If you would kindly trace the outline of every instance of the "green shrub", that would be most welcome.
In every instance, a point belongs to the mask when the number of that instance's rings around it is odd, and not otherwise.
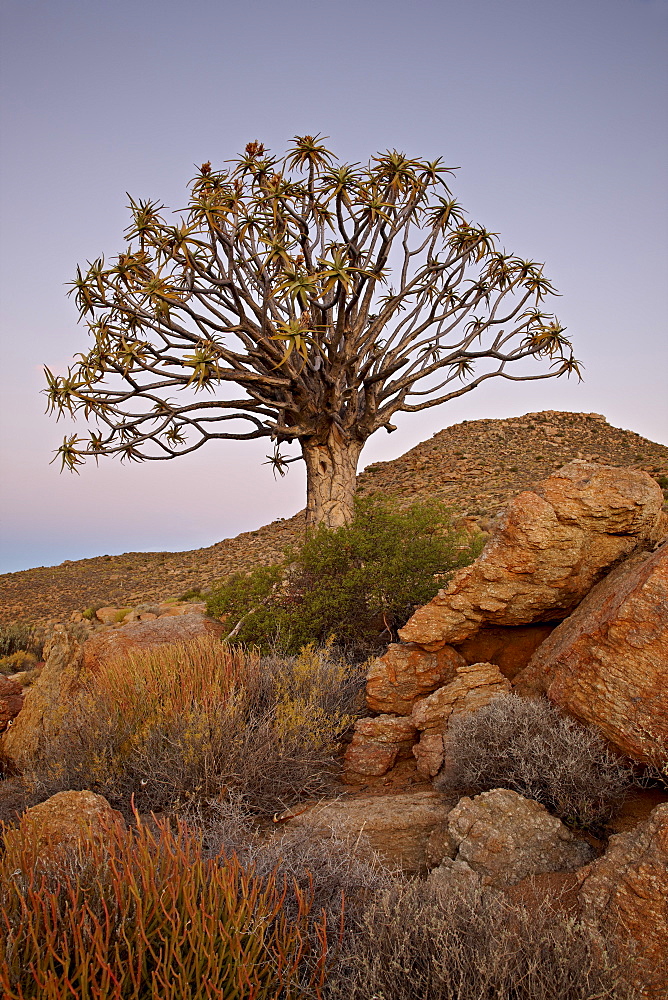
[[[27,816],[17,829],[5,833],[5,852],[0,864],[0,991],[6,1000],[249,1000],[278,1000],[317,995],[316,988],[325,975],[326,947],[325,920],[312,913],[312,892],[294,886],[290,889],[297,905],[289,915],[283,910],[286,882],[272,871],[259,876],[233,856],[206,859],[199,838],[181,824],[173,829],[165,822],[157,822],[155,833],[139,823],[134,831],[112,826],[103,838],[91,838],[84,849],[70,848],[67,856],[45,857],[39,831]],[[309,923],[316,925],[317,934],[309,933]]]
[[[458,716],[450,722],[444,740],[445,763],[435,782],[436,788],[446,791],[454,789],[477,793],[499,787],[507,788],[540,802],[564,820],[585,827],[595,826],[605,820],[622,801],[632,782],[632,771],[609,751],[601,737],[595,732],[560,714],[546,699],[532,699],[506,694],[498,696],[475,712]]]
[[[439,502],[420,502],[402,510],[392,503],[374,498],[357,498],[354,522],[338,529],[319,528],[310,534],[299,549],[289,552],[285,565],[257,569],[247,575],[228,578],[207,600],[208,612],[227,621],[239,641],[267,650],[276,643],[291,653],[310,641],[325,642],[331,637],[351,655],[361,659],[391,642],[418,605],[428,602],[445,583],[453,570],[472,561],[481,550],[481,542],[453,528],[448,509]]]
[[[33,669],[37,662],[37,658],[34,653],[23,650],[17,650],[17,651],[0,659],[0,674],[8,675]]]
[[[4,658],[23,651],[33,654],[37,659],[41,659],[45,640],[44,630],[39,627],[21,623],[16,623],[6,626],[0,626],[0,658]]]
[[[325,650],[308,647],[298,656],[261,658],[210,636],[182,644],[137,651],[110,663],[101,674],[92,676],[57,737],[52,738],[25,780],[44,797],[64,789],[88,789],[102,794],[129,817],[133,801],[141,812],[187,809],[195,802],[228,794],[241,799],[249,810],[268,814],[285,808],[303,797],[321,794],[330,784],[341,737],[354,720],[363,681],[359,671],[353,671]]]

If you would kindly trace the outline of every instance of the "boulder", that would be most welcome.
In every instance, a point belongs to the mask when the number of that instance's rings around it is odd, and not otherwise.
[[[187,613],[169,614],[147,621],[132,622],[117,629],[98,632],[86,641],[83,648],[84,663],[88,669],[97,670],[102,664],[125,654],[146,649],[165,644],[177,644],[208,635],[225,636],[225,630],[219,622],[207,618],[199,613],[190,611]]]
[[[390,644],[386,653],[372,662],[367,677],[367,703],[371,711],[401,715],[409,715],[416,699],[442,685],[454,677],[456,669],[467,661],[450,646],[442,646],[437,652],[427,652],[415,644]]]
[[[631,831],[612,836],[605,854],[579,872],[579,902],[583,920],[590,925],[595,934],[601,934],[604,939],[613,936],[623,956],[627,957],[637,977],[636,983],[645,995],[659,999],[668,996],[668,879],[668,802],[654,808],[647,820]]]
[[[168,602],[159,605],[159,617],[172,616],[180,616],[194,614],[206,615],[206,604],[203,602],[192,602],[172,603]]]
[[[418,773],[425,778],[434,778],[438,773],[443,765],[445,757],[443,737],[441,733],[431,730],[425,730],[420,735],[419,741],[414,746],[412,751],[415,758]]]
[[[668,542],[651,554],[639,553],[618,567],[594,588],[572,615],[557,628],[537,650],[526,669],[515,677],[516,690],[522,694],[545,693],[554,704],[579,720],[594,726],[621,752],[637,762],[665,766],[668,762]]]
[[[560,871],[573,871],[582,867],[592,860],[594,852],[590,845],[576,838],[570,830],[540,804],[508,789],[497,788],[471,798],[464,796],[449,813],[447,819],[447,830],[456,848],[454,860],[465,863],[482,877],[484,884],[496,886],[512,885],[531,875]]]
[[[344,766],[343,781],[354,784],[364,782],[368,776],[380,776],[386,774],[395,764],[400,757],[410,757],[417,733],[416,728],[410,718],[386,715],[381,715],[374,718],[364,718],[356,722],[351,742],[344,755]]]
[[[534,492],[522,492],[513,499],[496,526],[484,550],[474,563],[458,571],[448,585],[428,604],[419,609],[398,634],[405,641],[434,650],[445,644],[463,643],[486,625],[512,626],[561,620],[569,615],[590,590],[615,565],[638,549],[647,549],[658,541],[666,526],[661,511],[664,494],[649,474],[634,470],[609,467],[575,460],[548,478]]]
[[[420,741],[413,749],[419,771],[423,776],[434,777],[442,767],[444,756],[442,736],[451,717],[474,711],[487,704],[497,695],[511,691],[511,684],[500,672],[496,665],[489,663],[476,663],[459,667],[453,680],[424,698],[416,700],[411,715],[411,719],[416,729],[421,731]]]
[[[120,813],[113,809],[103,796],[87,791],[63,791],[28,809],[21,818],[20,829],[20,838],[26,846],[26,853],[34,862],[47,863],[57,861],[63,862],[74,852],[85,852],[85,842],[95,839],[105,839],[111,826],[118,824],[124,828],[125,824]]]
[[[100,622],[107,625],[120,623],[131,609],[127,608],[119,608],[112,606],[106,606],[98,609],[95,613],[95,618]]]
[[[76,697],[81,690],[87,671],[84,666],[82,647],[73,630],[61,626],[56,628],[44,651],[45,662],[38,679],[26,693],[22,710],[12,725],[2,736],[1,747],[3,755],[19,770],[23,770],[43,755],[48,755],[49,742],[60,733],[74,707]]]
[[[450,840],[437,837],[435,832],[443,830],[449,808],[454,802],[453,797],[431,790],[410,793],[343,798],[318,804],[293,816],[288,814],[280,819],[294,826],[304,826],[314,835],[329,835],[332,830],[342,839],[351,838],[355,840],[361,836],[388,864],[409,873],[425,872],[430,864],[440,862],[439,849],[451,851]]]
[[[139,622],[95,633],[83,643],[76,637],[76,627],[57,627],[45,649],[45,664],[38,679],[26,693],[23,708],[11,727],[3,734],[0,749],[11,764],[20,771],[49,758],[49,747],[70,722],[86,711],[87,685],[91,675],[101,670],[108,661],[126,653],[168,643],[185,642],[203,635],[225,633],[221,625],[198,614],[191,614],[178,617],[160,618],[150,622]]]
[[[501,673],[496,665],[489,663],[477,663],[461,665],[452,681],[423,698],[416,701],[411,714],[411,719],[417,730],[428,730],[443,733],[451,716],[471,712],[487,704],[497,695],[511,691],[511,684]]]
[[[18,714],[21,710],[24,702],[23,689],[20,683],[1,674],[0,675],[0,732],[2,732],[7,726]]]

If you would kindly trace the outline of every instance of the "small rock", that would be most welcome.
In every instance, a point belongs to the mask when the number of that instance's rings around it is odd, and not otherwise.
[[[367,776],[380,776],[386,774],[394,765],[400,756],[410,757],[412,748],[417,732],[410,718],[384,715],[378,717],[361,719],[356,722],[352,740],[344,755],[345,765],[343,780],[348,783],[359,783],[364,781]]]
[[[457,847],[456,860],[466,862],[472,870],[481,875],[485,883],[495,886],[512,885],[531,875],[560,871],[573,871],[582,867],[592,860],[594,853],[589,844],[574,837],[573,833],[559,820],[547,812],[544,806],[513,791],[499,788],[481,794],[473,798],[463,797],[447,816],[448,832]]]
[[[372,662],[367,677],[367,703],[371,711],[405,716],[409,715],[416,699],[442,685],[454,677],[456,669],[467,661],[450,646],[444,646],[435,652],[428,652],[414,644],[390,644],[386,653]]]
[[[96,619],[106,625],[116,624],[120,620],[119,617],[123,615],[123,610],[116,607],[107,607],[99,608],[95,613]]]
[[[456,670],[455,678],[429,695],[416,701],[411,714],[411,718],[416,729],[443,733],[451,716],[471,712],[487,704],[497,695],[511,690],[510,682],[502,675],[496,665],[489,663],[464,664]]]
[[[114,810],[103,796],[87,791],[62,791],[27,810],[21,820],[21,838],[29,847],[30,853],[39,861],[64,861],[73,850],[78,850],[88,840],[106,837],[110,826],[117,824],[125,826],[122,815]]]

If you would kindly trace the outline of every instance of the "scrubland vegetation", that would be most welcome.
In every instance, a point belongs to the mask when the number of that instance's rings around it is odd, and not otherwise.
[[[359,845],[345,844],[333,837],[316,842],[285,838],[263,846],[248,832],[239,852],[210,850],[216,826],[205,831],[161,821],[124,830],[118,825],[80,851],[46,857],[34,849],[40,834],[25,819],[20,827],[6,833],[0,876],[3,937],[0,946],[0,985],[7,1000],[209,1000],[221,998],[331,1000],[480,1000],[487,997],[497,1000],[631,1000],[635,995],[612,958],[601,952],[582,923],[550,909],[539,914],[490,890],[454,884],[446,889],[391,874],[359,856]],[[227,817],[223,838],[244,836],[243,826]]]
[[[7,1000],[386,1000],[630,1000],[635,995],[612,950],[577,919],[549,906],[539,912],[477,882],[412,879],[384,867],[364,841],[276,825],[271,818],[301,801],[333,794],[343,742],[363,707],[364,656],[386,644],[417,604],[429,600],[451,568],[473,559],[477,545],[451,528],[443,508],[422,505],[405,511],[363,501],[350,527],[316,531],[284,566],[225,581],[210,597],[209,609],[238,628],[230,643],[213,637],[126,655],[89,679],[69,708],[67,722],[23,778],[37,800],[64,789],[87,789],[102,794],[125,818],[83,847],[47,851],[30,813],[6,831],[0,865],[0,990]],[[452,720],[439,787],[471,793],[503,785],[536,799],[572,825],[597,826],[629,787],[630,775],[588,730],[561,717],[545,703],[504,696],[473,714]],[[30,637],[5,636],[1,651],[10,658],[28,646]]]
[[[52,743],[27,778],[42,796],[66,789],[88,789],[104,795],[113,806],[130,815],[132,802],[139,811],[187,811],[192,804],[227,793],[253,813],[270,814],[302,798],[322,794],[330,783],[340,739],[352,723],[360,706],[363,676],[359,668],[349,667],[326,648],[305,647],[298,656],[267,656],[227,645],[212,637],[131,654],[113,662],[100,676],[91,678],[57,740]]]

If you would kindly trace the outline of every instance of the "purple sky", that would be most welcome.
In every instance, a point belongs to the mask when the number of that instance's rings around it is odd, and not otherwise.
[[[2,572],[105,553],[200,547],[294,512],[303,505],[304,475],[299,463],[277,484],[263,462],[269,443],[215,443],[174,462],[129,467],[107,458],[72,477],[48,463],[69,427],[44,416],[42,363],[60,372],[88,340],[64,287],[81,261],[122,250],[128,192],[179,208],[196,163],[229,159],[255,138],[279,153],[294,134],[323,132],[342,160],[363,160],[388,146],[460,167],[452,190],[473,218],[499,234],[507,250],[542,261],[562,295],[557,311],[586,367],[586,382],[490,383],[464,398],[420,415],[397,415],[398,432],[370,439],[360,465],[397,456],[441,428],[464,419],[510,416],[547,408],[602,412],[613,423],[668,444],[668,352],[666,346],[667,203],[666,64],[668,0],[284,0],[188,0],[2,0],[1,300],[2,360],[1,464]]]

